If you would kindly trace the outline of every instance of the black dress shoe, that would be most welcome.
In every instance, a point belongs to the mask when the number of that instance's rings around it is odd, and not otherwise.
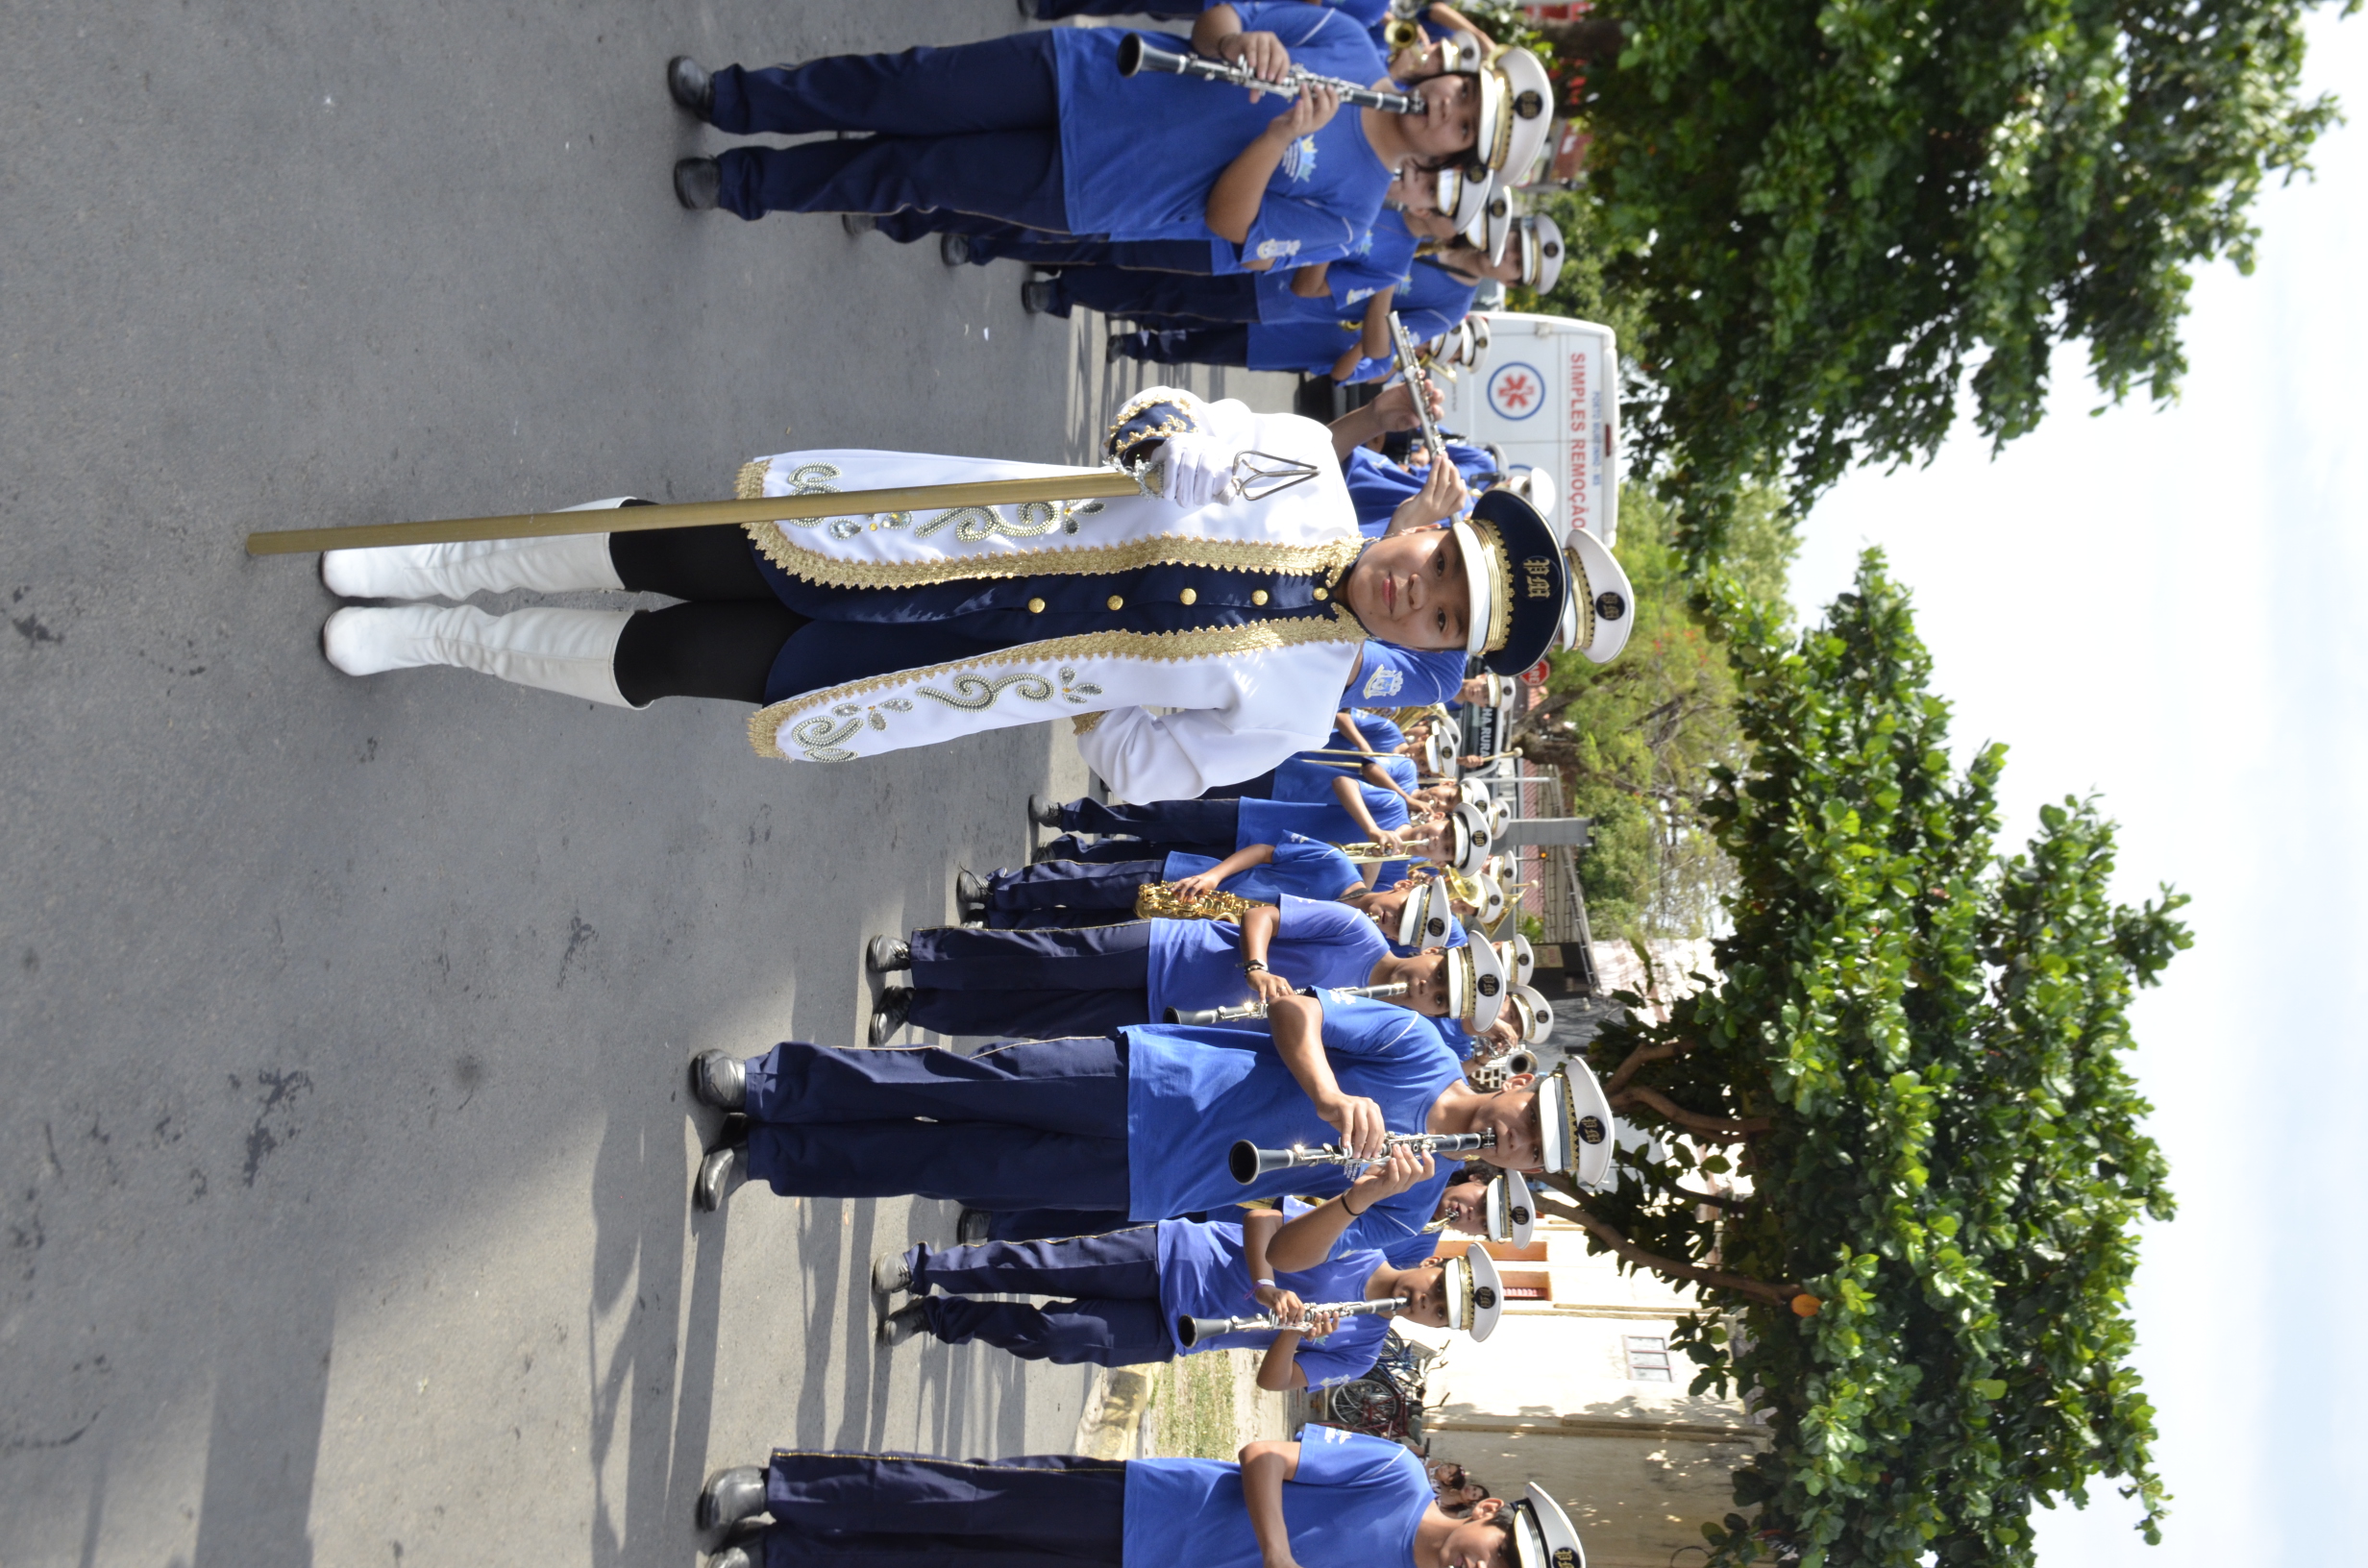
[[[689,1066],[690,1088],[694,1096],[703,1104],[725,1111],[739,1111],[744,1108],[746,1095],[745,1064],[718,1050],[708,1050],[694,1058]]]
[[[682,208],[694,210],[712,210],[720,205],[720,163],[714,158],[693,157],[678,160],[673,171],[674,190]]]
[[[912,953],[907,940],[882,934],[871,938],[866,950],[866,966],[869,972],[879,973],[911,968]]]
[[[717,1530],[768,1511],[764,1469],[754,1466],[741,1466],[721,1470],[708,1477],[698,1501],[698,1523],[701,1530]]]
[[[967,869],[958,869],[953,889],[958,910],[963,919],[983,919],[989,903],[990,890],[988,883]]]
[[[885,1347],[893,1347],[929,1332],[925,1305],[917,1300],[882,1316],[876,1331],[878,1342]]]
[[[1030,315],[1042,314],[1051,310],[1056,302],[1053,282],[1032,279],[1023,283],[1021,299],[1024,310]]]
[[[760,1568],[764,1560],[761,1541],[732,1542],[707,1557],[703,1568]]]
[[[703,119],[711,117],[713,106],[713,76],[689,56],[676,56],[668,61],[666,71],[669,95],[677,105]]]
[[[1030,822],[1039,827],[1061,827],[1061,804],[1032,794],[1027,803],[1027,815]]]
[[[994,1217],[992,1212],[967,1208],[963,1208],[958,1214],[955,1229],[955,1240],[957,1245],[975,1245],[990,1239],[990,1232]]]
[[[949,267],[957,267],[969,263],[972,258],[972,246],[970,236],[956,233],[942,233],[939,242],[940,260]]]
[[[876,1004],[868,1030],[869,1044],[876,1046],[883,1045],[908,1019],[913,998],[911,988],[890,987],[884,990]]]
[[[694,1201],[703,1212],[718,1212],[736,1189],[748,1180],[747,1133],[744,1125],[735,1133],[728,1134],[704,1155],[694,1182]]]

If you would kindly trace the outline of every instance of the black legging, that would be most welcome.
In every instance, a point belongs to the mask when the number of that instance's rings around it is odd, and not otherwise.
[[[620,694],[637,707],[665,696],[700,697],[763,705],[771,669],[790,637],[809,622],[780,603],[755,562],[746,530],[736,526],[722,526],[611,533],[608,550],[618,576],[628,590],[654,592],[686,601],[661,610],[635,613],[627,624],[614,655],[613,668]]]

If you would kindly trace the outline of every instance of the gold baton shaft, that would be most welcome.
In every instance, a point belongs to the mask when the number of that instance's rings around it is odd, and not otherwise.
[[[336,549],[370,548],[702,527],[961,507],[1119,498],[1142,493],[1134,477],[1110,470],[1018,478],[745,500],[661,504],[588,512],[563,511],[418,522],[253,532],[246,537],[246,551],[253,555],[314,552]]]

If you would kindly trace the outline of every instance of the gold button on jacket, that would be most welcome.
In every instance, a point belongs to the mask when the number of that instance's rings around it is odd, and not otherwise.
[[[1032,614],[1042,614],[1046,607],[1046,601],[1040,598],[1031,598],[1027,602],[1027,609]]]
[[[1106,600],[1106,606],[1109,610],[1116,611],[1122,608],[1124,602],[1122,596],[1113,595]]]
[[[1196,590],[1187,587],[1180,592],[1179,600],[1182,604],[1189,606],[1196,602]]]
[[[1255,590],[1251,597],[1252,604],[1257,605],[1264,605],[1269,602],[1270,596],[1266,590]]]

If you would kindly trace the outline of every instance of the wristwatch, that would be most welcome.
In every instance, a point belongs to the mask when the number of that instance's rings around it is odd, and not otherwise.
[[[1269,972],[1269,967],[1264,961],[1256,959],[1244,959],[1242,966],[1246,972]]]

